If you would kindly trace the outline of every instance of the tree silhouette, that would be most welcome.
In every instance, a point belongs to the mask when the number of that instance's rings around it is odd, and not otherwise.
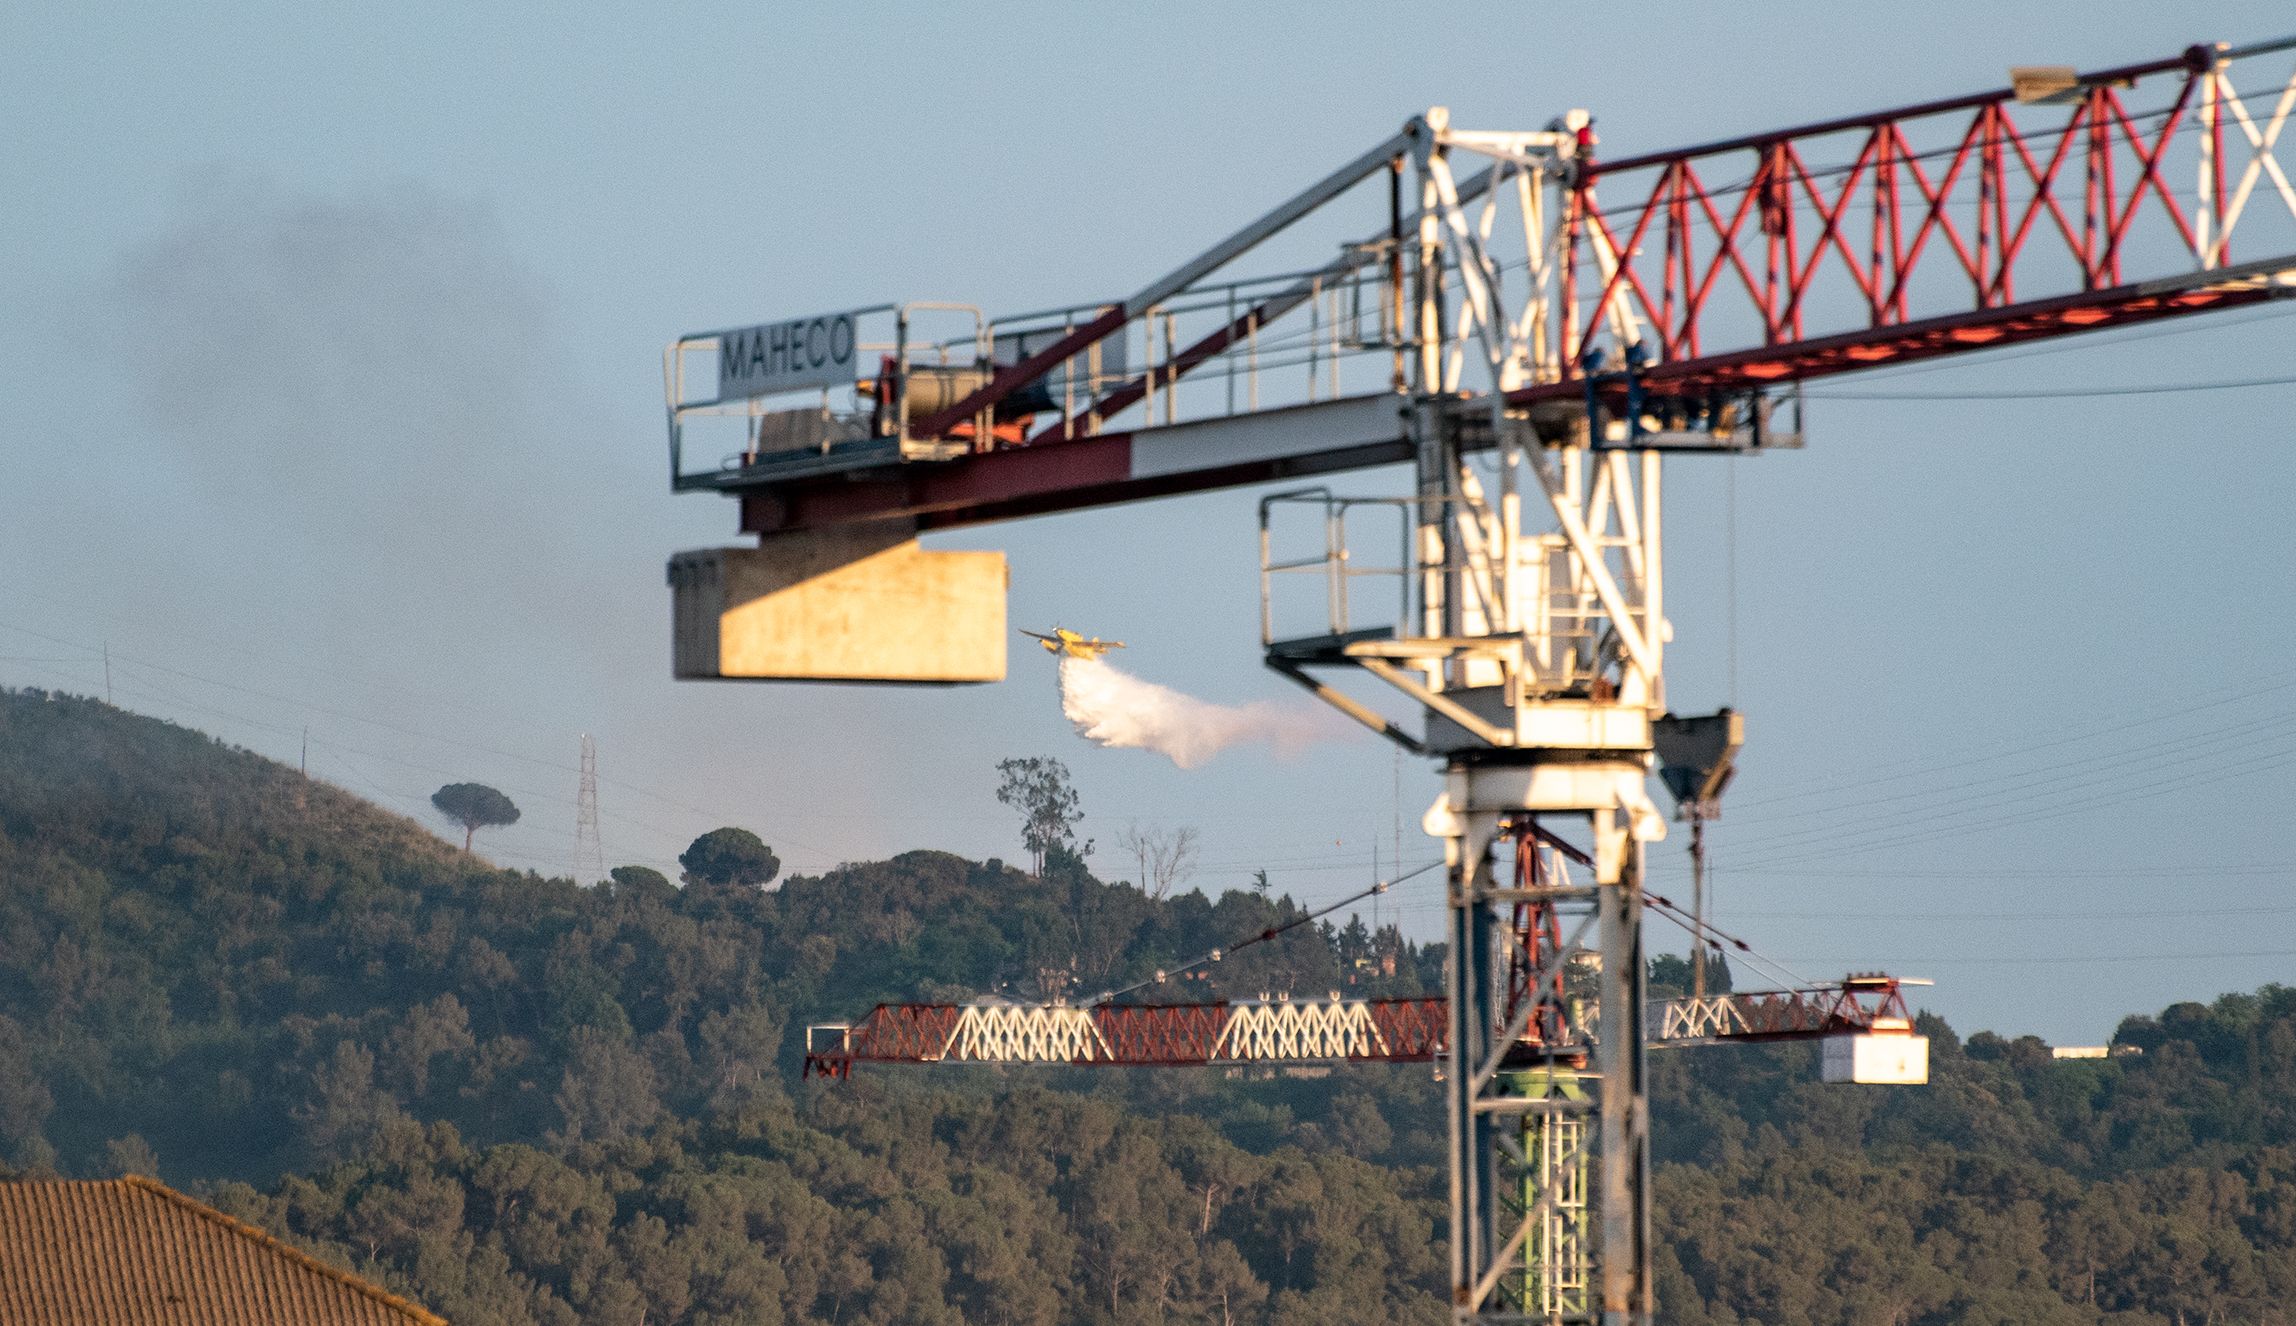
[[[1032,854],[1033,874],[1043,876],[1048,852],[1055,847],[1075,848],[1074,826],[1081,818],[1081,804],[1064,763],[1050,757],[1004,759],[996,766],[1002,778],[996,794],[998,801],[1021,812],[1023,843]]]
[[[679,858],[684,880],[689,883],[762,887],[776,877],[781,866],[777,855],[755,834],[745,829],[724,827],[699,836]]]
[[[456,783],[443,786],[431,798],[433,806],[449,819],[466,828],[464,852],[469,854],[476,829],[483,827],[506,826],[519,821],[520,811],[505,794],[489,786],[473,783]]]
[[[1168,896],[1175,884],[1192,873],[1198,850],[1198,838],[1195,828],[1183,826],[1165,830],[1143,829],[1134,823],[1117,836],[1117,846],[1134,857],[1139,869],[1138,885],[1150,898],[1161,901]]]
[[[641,865],[625,865],[615,867],[608,873],[613,888],[622,893],[637,895],[667,896],[674,891],[670,881],[659,871]]]

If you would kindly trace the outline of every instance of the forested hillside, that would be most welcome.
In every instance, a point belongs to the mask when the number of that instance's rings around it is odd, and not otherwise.
[[[1064,855],[1040,882],[1010,868],[928,852],[759,887],[671,883],[653,870],[626,868],[600,889],[490,868],[408,822],[248,753],[89,701],[1,695],[0,703],[0,1117],[9,1161],[87,1170],[114,1144],[150,1146],[167,1175],[268,1179],[350,1156],[392,1116],[449,1122],[474,1143],[622,1137],[668,1113],[689,1117],[798,1066],[803,1018],[863,1011],[880,998],[958,996],[993,988],[1027,994],[1120,982],[1297,914],[1289,902],[1244,891],[1151,903],[1138,889],[1102,884]],[[1339,988],[1343,949],[1369,939],[1303,929],[1226,962],[1200,992]],[[1406,945],[1395,977],[1365,976],[1367,990],[1417,992],[1433,955]]]
[[[148,1169],[406,1291],[462,1323],[1441,1322],[1440,1140],[1426,1068],[1248,1080],[1194,1072],[875,1070],[835,1086],[795,1078],[803,1022],[858,1013],[879,998],[1103,988],[1297,914],[1290,901],[1247,890],[1156,900],[1057,851],[1043,876],[927,852],[755,888],[627,870],[595,889],[491,868],[417,826],[239,750],[86,700],[0,692],[0,1154],[18,1171]],[[2296,1291],[2296,992],[2277,987],[2127,1022],[2118,1039],[2142,1055],[2058,1063],[2035,1041],[1954,1034],[1932,1018],[1934,1085],[1907,1090],[1824,1087],[1807,1048],[1708,1050],[1654,1056],[1662,1319],[1682,1323],[2269,1322]],[[1395,972],[1365,962],[1379,938],[1309,926],[1225,962],[1202,992],[1426,989],[1440,956],[1386,937]]]

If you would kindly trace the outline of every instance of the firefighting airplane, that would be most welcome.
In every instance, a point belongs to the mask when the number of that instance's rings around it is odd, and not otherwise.
[[[1055,626],[1052,634],[1042,634],[1025,630],[1020,633],[1038,641],[1047,652],[1090,661],[1099,659],[1107,650],[1126,648],[1123,641],[1103,641],[1096,637],[1087,638],[1066,628]]]

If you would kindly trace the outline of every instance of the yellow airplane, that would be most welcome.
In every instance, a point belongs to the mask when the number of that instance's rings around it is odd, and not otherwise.
[[[1103,641],[1096,637],[1088,638],[1065,628],[1055,626],[1053,633],[1048,635],[1025,630],[1020,633],[1039,641],[1043,648],[1050,653],[1095,661],[1108,650],[1126,648],[1124,642]]]

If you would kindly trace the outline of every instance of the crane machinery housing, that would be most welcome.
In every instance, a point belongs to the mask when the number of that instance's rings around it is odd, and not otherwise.
[[[2296,292],[2296,191],[2275,151],[2296,102],[2295,40],[2204,46],[2111,69],[2023,68],[2006,88],[1670,150],[1606,157],[1581,110],[1530,130],[1461,128],[1435,107],[1230,236],[1127,296],[1009,317],[943,301],[883,304],[682,337],[664,353],[672,488],[731,495],[756,546],[681,552],[670,561],[677,677],[942,683],[997,681],[1006,670],[1005,569],[1001,554],[922,549],[919,532],[1223,487],[1408,463],[1409,492],[1347,497],[1317,483],[1260,501],[1263,661],[1444,773],[1424,827],[1444,844],[1449,958],[1441,1001],[1300,1001],[1201,1009],[942,1006],[882,1009],[820,1048],[813,1065],[839,1073],[858,1060],[1228,1063],[1282,1057],[1444,1059],[1452,1312],[1457,1322],[1648,1323],[1652,1314],[1645,1046],[1753,1034],[1737,997],[1645,1007],[1644,852],[1666,829],[1647,782],[1660,767],[1694,825],[1737,730],[1735,715],[1675,716],[1666,688],[1662,476],[1668,454],[1740,455],[1801,445],[1800,383],[1831,375],[2254,304]],[[1779,1030],[1853,1035],[1840,1077],[1909,1075],[1900,991],[1850,983],[1781,997]],[[1565,989],[1572,971],[1596,975],[1591,1002]]]

